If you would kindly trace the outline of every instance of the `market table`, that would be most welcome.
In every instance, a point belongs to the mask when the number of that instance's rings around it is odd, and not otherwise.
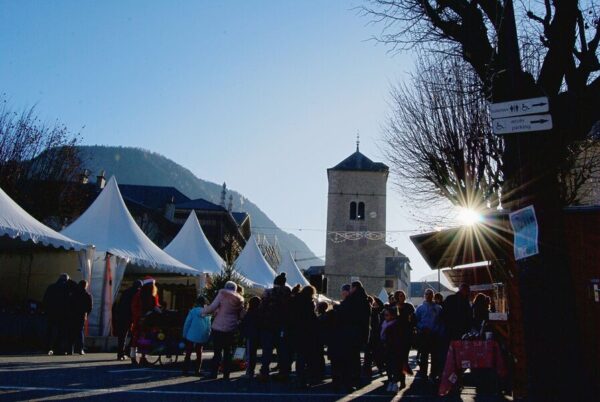
[[[486,340],[484,341],[452,341],[449,348],[444,369],[440,380],[439,395],[444,396],[450,392],[459,379],[463,369],[474,369],[485,368],[494,369],[500,378],[505,378],[507,374],[507,370],[506,365],[497,342],[493,340]]]

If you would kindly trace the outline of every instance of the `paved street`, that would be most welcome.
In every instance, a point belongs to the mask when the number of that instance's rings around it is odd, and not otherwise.
[[[381,401],[399,400],[420,401],[435,401],[439,400],[492,402],[509,400],[492,394],[478,394],[475,388],[465,387],[460,397],[437,398],[431,385],[427,382],[415,381],[410,376],[407,388],[395,397],[386,393],[383,383],[384,378],[379,378],[352,394],[344,395],[334,393],[329,380],[322,384],[306,389],[295,388],[290,384],[272,382],[265,384],[240,378],[241,372],[235,373],[230,381],[201,379],[191,376],[182,376],[179,364],[168,367],[158,365],[147,368],[133,368],[129,362],[116,361],[113,354],[96,353],[83,356],[47,356],[43,355],[27,356],[0,356],[0,401],[37,400],[41,401],[85,399],[99,401],[161,401],[166,400],[193,401],[277,401],[284,397],[286,401],[347,401],[358,400]],[[206,362],[212,355],[207,352],[204,356]]]

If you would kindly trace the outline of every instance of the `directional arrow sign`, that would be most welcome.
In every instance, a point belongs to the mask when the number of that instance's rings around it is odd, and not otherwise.
[[[552,130],[552,120],[550,114],[544,114],[542,115],[533,115],[513,117],[501,119],[496,119],[492,121],[493,129],[494,134],[503,134],[536,131]]]
[[[540,97],[538,98],[522,99],[499,103],[492,103],[490,106],[491,117],[494,119],[516,116],[534,114],[543,113],[549,111],[549,103],[547,97]]]

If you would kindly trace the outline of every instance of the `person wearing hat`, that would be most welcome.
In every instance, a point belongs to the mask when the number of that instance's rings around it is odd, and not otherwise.
[[[135,295],[142,286],[142,280],[137,280],[132,283],[132,285],[122,293],[118,301],[113,306],[113,330],[118,339],[117,348],[117,360],[125,360],[126,352],[131,346],[131,337],[127,349],[125,347],[125,341],[128,335],[131,335],[131,328],[133,323],[132,314],[132,302]]]
[[[214,355],[212,361],[212,372],[210,378],[216,378],[221,361],[223,358],[223,379],[228,380],[230,375],[231,369],[232,348],[234,343],[234,337],[243,309],[243,298],[237,291],[237,284],[232,281],[227,281],[223,289],[220,289],[214,301],[200,313],[204,317],[214,313],[214,319],[212,323],[212,337],[214,349]]]
[[[283,272],[275,277],[273,288],[265,290],[259,309],[260,321],[260,332],[262,351],[261,369],[260,370],[259,381],[266,382],[269,378],[269,369],[273,356],[273,348],[277,349],[278,364],[279,370],[278,379],[285,381],[288,379],[291,368],[289,337],[288,331],[289,327],[289,308],[291,297],[291,289],[286,284],[286,276]]]
[[[130,357],[133,365],[138,365],[137,356],[138,340],[141,334],[141,319],[152,311],[160,312],[160,305],[158,295],[158,290],[155,284],[154,278],[147,276],[142,281],[142,286],[134,296],[132,302],[132,319],[133,325],[132,330],[131,353]],[[145,351],[143,349],[139,364],[144,365],[148,364],[145,355]]]

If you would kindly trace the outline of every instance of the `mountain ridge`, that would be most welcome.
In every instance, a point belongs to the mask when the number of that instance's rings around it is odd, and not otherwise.
[[[78,150],[83,166],[90,171],[92,175],[98,175],[103,169],[108,177],[114,175],[120,184],[167,186],[174,187],[191,199],[202,198],[219,205],[221,194],[222,186],[218,184],[201,179],[188,169],[174,161],[156,152],[136,147],[89,145],[79,145]],[[254,233],[254,228],[268,228],[269,239],[276,235],[282,252],[289,251],[296,254],[302,260],[298,262],[299,267],[303,269],[322,263],[302,240],[296,236],[282,230],[255,204],[242,194],[232,189],[228,189],[228,196],[233,195],[233,210],[249,213],[251,220],[251,226]]]

